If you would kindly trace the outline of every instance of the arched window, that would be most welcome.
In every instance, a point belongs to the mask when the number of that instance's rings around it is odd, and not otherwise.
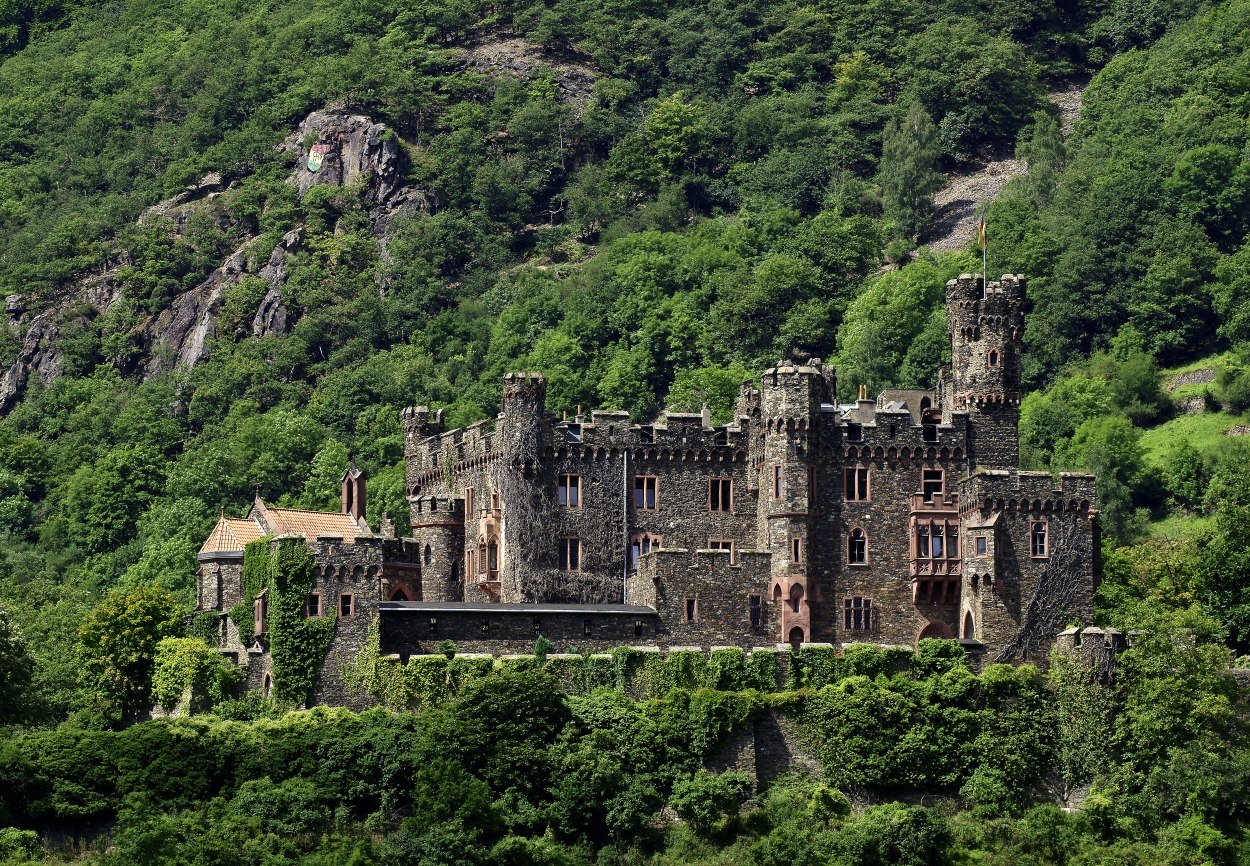
[[[851,531],[848,541],[848,563],[853,564],[866,564],[868,555],[868,544],[866,534],[862,529],[857,527]]]
[[[410,596],[402,585],[398,585],[392,589],[389,598],[390,601],[400,601],[404,602],[411,601]]]
[[[804,592],[801,585],[796,584],[792,586],[790,593],[790,602],[792,610],[796,613],[799,612]]]
[[[269,698],[272,690],[272,680],[270,674],[266,673],[264,676],[262,686],[262,697]]]
[[[427,543],[424,548],[423,557],[424,564],[427,566],[431,565],[432,561],[432,550],[431,545]]]
[[[489,572],[495,572],[499,570],[498,553],[498,545],[496,540],[492,539],[488,545],[487,550],[487,567]]]
[[[963,627],[963,639],[975,639],[975,629],[973,616],[970,610],[965,615]]]
[[[1000,357],[997,350],[990,350],[988,354],[988,366],[992,368],[998,368],[1000,361]]]
[[[773,596],[773,602],[781,602],[783,595],[782,590],[779,584],[774,587]]]

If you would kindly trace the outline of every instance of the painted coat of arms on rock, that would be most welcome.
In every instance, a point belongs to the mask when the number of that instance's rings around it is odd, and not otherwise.
[[[307,167],[309,171],[314,173],[318,172],[322,165],[325,154],[329,151],[329,144],[318,143],[312,146],[307,161]]]

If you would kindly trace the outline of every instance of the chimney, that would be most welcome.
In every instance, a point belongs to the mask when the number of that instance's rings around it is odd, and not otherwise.
[[[349,515],[359,523],[363,522],[367,504],[365,474],[352,463],[342,478],[342,513]]]

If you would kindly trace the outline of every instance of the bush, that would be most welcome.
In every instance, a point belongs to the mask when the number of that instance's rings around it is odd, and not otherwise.
[[[706,835],[727,819],[736,817],[739,808],[752,788],[751,778],[742,772],[730,771],[716,775],[700,770],[691,777],[675,782],[669,802],[675,812],[697,832]]]

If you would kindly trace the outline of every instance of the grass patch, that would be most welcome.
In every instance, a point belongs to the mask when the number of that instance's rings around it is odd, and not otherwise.
[[[1143,432],[1141,443],[1146,460],[1156,465],[1161,464],[1167,452],[1175,442],[1185,438],[1203,453],[1218,446],[1225,438],[1225,431],[1240,423],[1245,423],[1244,417],[1228,412],[1222,411],[1178,416],[1154,428]]]
[[[1205,529],[1213,518],[1209,516],[1191,515],[1175,512],[1160,520],[1153,521],[1149,527],[1149,535],[1151,539],[1162,540],[1178,540],[1196,535]]]

